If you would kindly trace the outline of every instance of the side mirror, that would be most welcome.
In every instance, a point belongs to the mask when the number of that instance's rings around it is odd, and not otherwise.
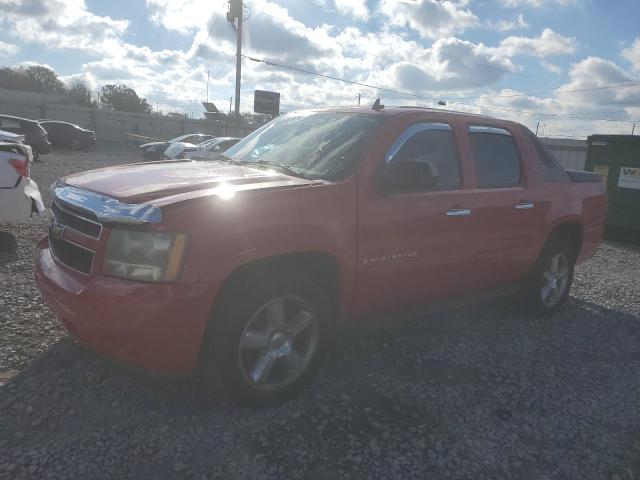
[[[437,185],[439,179],[436,167],[429,162],[422,161],[419,159],[410,159],[391,163],[386,165],[382,173],[381,184],[383,190],[387,192],[406,191],[415,191],[431,189]]]

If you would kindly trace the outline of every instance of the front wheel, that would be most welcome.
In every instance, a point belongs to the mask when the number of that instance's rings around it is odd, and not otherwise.
[[[532,271],[526,289],[528,303],[532,310],[543,315],[550,315],[558,311],[567,299],[573,280],[575,256],[566,242],[551,239],[544,248],[536,265]]]
[[[294,396],[310,383],[321,364],[330,337],[329,328],[331,317],[330,303],[325,293],[308,277],[296,274],[277,274],[232,290],[221,300],[222,304],[216,311],[205,340],[203,367],[211,379],[211,371],[215,370],[230,394],[238,401],[249,406],[262,407],[282,402]]]

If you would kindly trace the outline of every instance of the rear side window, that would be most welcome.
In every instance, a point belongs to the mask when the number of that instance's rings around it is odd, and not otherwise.
[[[434,188],[439,190],[454,189],[459,188],[461,184],[460,163],[457,152],[454,134],[450,125],[442,123],[419,123],[411,126],[401,134],[387,154],[386,163],[393,163],[407,161],[417,161],[430,164],[433,170],[438,176],[438,183]]]
[[[516,186],[520,183],[521,172],[518,151],[511,133],[507,130],[499,128],[482,126],[469,126],[468,131],[475,163],[477,186],[481,188],[500,188]]]
[[[528,139],[537,157],[544,167],[558,167],[559,165],[555,158],[531,131],[527,129],[525,129]]]

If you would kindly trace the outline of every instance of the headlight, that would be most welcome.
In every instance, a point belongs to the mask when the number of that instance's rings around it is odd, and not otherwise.
[[[175,280],[180,272],[186,248],[186,234],[144,232],[131,230],[113,229],[110,234],[103,263],[103,273],[114,276],[133,280],[157,282],[163,282]]]

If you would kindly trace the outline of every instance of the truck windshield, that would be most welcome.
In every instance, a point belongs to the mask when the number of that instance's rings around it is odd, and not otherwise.
[[[381,121],[380,117],[372,114],[356,113],[299,111],[281,116],[254,132],[226,151],[225,155],[238,162],[243,162],[284,167],[291,172],[297,172],[301,177],[334,181],[343,179],[352,172],[367,146],[374,136]]]

